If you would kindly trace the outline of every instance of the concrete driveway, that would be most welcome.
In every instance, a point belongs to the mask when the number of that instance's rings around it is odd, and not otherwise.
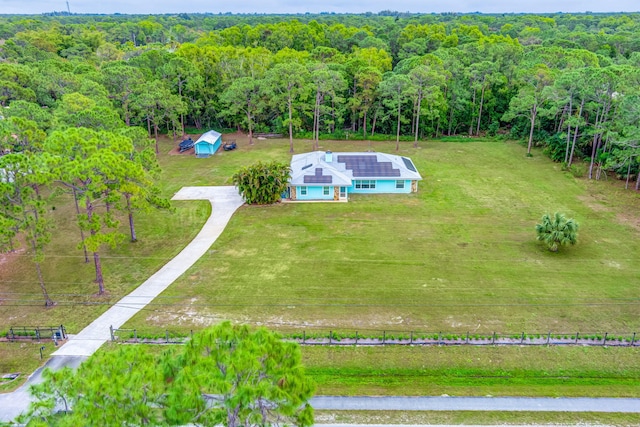
[[[212,206],[211,214],[199,233],[181,252],[132,292],[124,297],[80,332],[70,337],[68,341],[55,352],[45,366],[54,369],[59,369],[65,366],[76,367],[85,359],[97,351],[100,346],[110,339],[110,327],[119,328],[163,291],[195,263],[211,246],[222,233],[232,215],[244,202],[235,187],[225,186],[223,187],[184,187],[173,196],[172,200],[208,200]],[[28,391],[29,385],[41,381],[41,368],[30,377],[26,383],[13,393],[0,394],[0,421],[10,421],[27,409],[30,402]]]

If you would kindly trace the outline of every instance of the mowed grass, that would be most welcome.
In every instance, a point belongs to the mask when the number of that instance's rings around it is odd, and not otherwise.
[[[429,141],[415,149],[403,142],[400,154],[412,157],[423,177],[418,194],[390,196],[353,196],[348,204],[285,204],[263,207],[242,207],[206,256],[126,326],[151,331],[187,332],[224,318],[265,325],[283,331],[336,329],[366,331],[521,332],[594,332],[629,333],[638,329],[638,239],[639,219],[637,194],[620,189],[619,183],[576,180],[538,153],[532,158],[523,157],[524,147],[514,143],[475,141],[463,143]],[[97,297],[92,263],[84,264],[70,202],[61,195],[53,214],[57,227],[44,264],[44,277],[57,306],[44,309],[29,254],[23,251],[0,258],[0,322],[4,325],[64,325],[74,334],[177,254],[197,233],[211,210],[208,202],[175,202],[175,213],[155,212],[137,214],[139,242],[102,250],[108,296]],[[222,152],[207,160],[188,155],[167,155],[174,143],[162,139],[159,160],[163,168],[159,182],[167,198],[186,185],[230,185],[232,175],[239,167],[260,160],[289,161],[288,140],[257,141],[252,147],[241,136],[233,135],[239,145],[238,151]],[[562,210],[581,222],[579,245],[551,255],[535,239],[533,227],[544,211]],[[20,351],[21,343],[0,343],[1,373],[32,371],[40,361],[36,345]],[[395,151],[395,143],[321,141],[321,149],[340,151]],[[323,387],[338,387],[348,394],[353,384],[338,381],[339,375],[329,374]],[[636,379],[638,364],[631,360],[614,359]],[[296,153],[312,150],[310,141],[294,141]],[[395,359],[395,370],[404,368],[402,357]],[[618,394],[635,394],[626,385]],[[318,362],[317,368],[338,369]],[[567,367],[575,355],[566,353]],[[373,381],[371,389],[380,389],[380,382]],[[348,369],[345,377],[361,374]],[[475,368],[487,371],[482,363]]]
[[[601,397],[640,397],[640,349],[588,347],[464,347],[312,347],[306,346],[302,348],[303,360],[307,373],[318,385],[317,393],[323,395],[385,395],[430,396],[437,395],[464,396],[538,396],[561,397],[578,396]]]
[[[0,343],[0,376],[7,374],[20,374],[18,377],[12,380],[0,378],[0,392],[12,390],[24,383],[30,374],[47,361],[50,354],[54,352],[57,348],[52,341],[43,340],[42,342],[30,342]],[[42,351],[43,359],[40,358],[40,350],[43,346]]]
[[[224,319],[263,325],[284,331],[359,331],[363,336],[374,331],[472,333],[633,333],[640,325],[640,278],[637,193],[621,190],[619,183],[578,180],[537,152],[529,159],[520,144],[509,142],[471,140],[465,143],[428,141],[415,150],[410,143],[403,143],[400,154],[411,157],[424,178],[416,195],[352,195],[348,203],[309,203],[241,207],[213,248],[182,277],[127,325],[142,331],[169,330],[182,333]],[[208,159],[180,156],[164,157],[165,174],[171,175],[175,186],[181,173],[185,184],[225,184],[238,166],[261,159],[289,160],[287,140],[268,140]],[[535,239],[534,227],[544,212],[561,211],[580,222],[579,245],[551,253]],[[322,141],[322,150],[395,152],[395,143]],[[310,142],[296,140],[296,153],[310,150]]]
[[[46,257],[43,263],[43,275],[48,292],[56,304],[53,308],[45,308],[36,273],[30,254],[22,249],[3,256],[0,268],[0,329],[8,330],[10,326],[43,326],[64,325],[71,334],[76,333],[125,295],[137,287],[181,250],[195,235],[210,213],[210,205],[206,202],[174,202],[175,212],[153,212],[137,215],[138,242],[132,244],[126,236],[116,248],[103,247],[100,251],[107,294],[98,297],[93,258],[89,252],[89,263],[85,263],[82,250],[77,248],[80,238],[79,231],[74,222],[75,214],[67,204],[66,197],[58,197],[55,211],[51,213],[57,220],[52,242],[46,249]],[[124,235],[129,230],[123,226],[121,231]]]
[[[531,425],[540,426],[577,425],[636,426],[640,424],[640,414],[609,413],[547,412],[533,412],[519,411],[515,412],[499,411],[332,411],[315,411],[314,416],[315,422],[325,424],[354,424],[429,425]]]

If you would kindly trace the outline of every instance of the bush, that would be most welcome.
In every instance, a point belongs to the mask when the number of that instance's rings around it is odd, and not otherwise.
[[[577,241],[578,223],[573,219],[568,219],[561,213],[556,212],[554,215],[544,214],[540,223],[536,225],[537,240],[543,241],[552,252],[556,252],[560,245],[574,245]]]
[[[288,164],[276,162],[265,163],[260,162],[240,169],[237,173],[233,175],[233,183],[237,186],[239,191],[248,204],[271,204],[279,201],[283,192],[286,190],[290,173],[290,168]]]

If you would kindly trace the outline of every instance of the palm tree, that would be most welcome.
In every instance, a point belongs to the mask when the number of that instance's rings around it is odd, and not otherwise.
[[[546,214],[542,216],[542,224],[536,224],[537,240],[545,242],[549,249],[555,253],[560,245],[576,244],[577,238],[578,223],[573,219],[567,219],[564,214],[556,212],[553,216]]]

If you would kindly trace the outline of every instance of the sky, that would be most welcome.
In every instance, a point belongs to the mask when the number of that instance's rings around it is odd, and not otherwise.
[[[467,0],[312,0],[242,0],[238,1],[200,0],[69,0],[71,13],[112,13],[135,14],[192,13],[303,13],[307,12],[314,13],[324,12],[351,13],[378,12],[384,10],[421,13],[462,12],[507,13],[600,12],[640,12],[640,1],[636,0]],[[37,14],[55,11],[63,11],[67,9],[66,0],[0,0],[0,14]]]

